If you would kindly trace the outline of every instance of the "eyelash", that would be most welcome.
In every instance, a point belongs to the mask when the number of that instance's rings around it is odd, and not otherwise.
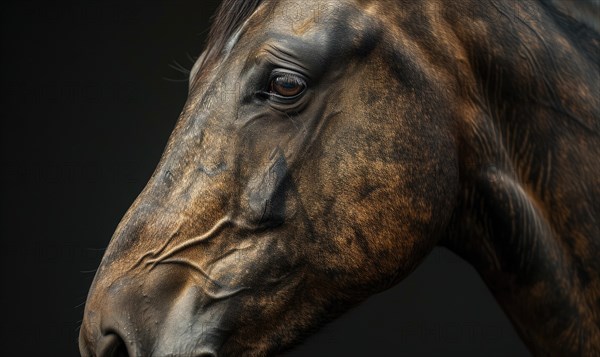
[[[266,86],[264,90],[257,94],[264,99],[271,99],[281,101],[293,101],[301,97],[306,91],[308,87],[307,81],[303,75],[288,71],[282,70],[277,70],[272,72],[270,76]],[[273,89],[275,80],[282,78],[286,81],[292,82],[301,87],[302,87],[298,94],[288,96],[277,93]]]

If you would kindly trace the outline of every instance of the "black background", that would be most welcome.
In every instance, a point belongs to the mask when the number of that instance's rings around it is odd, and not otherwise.
[[[169,67],[175,61],[190,69],[192,58],[200,53],[216,1],[145,1],[101,2],[2,1],[1,6],[2,166],[1,201],[1,323],[0,344],[4,355],[77,356],[77,335],[87,291],[103,252],[119,220],[151,175],[186,98],[186,83],[167,81],[186,77]],[[529,354],[473,269],[447,251],[437,248],[423,265],[405,281],[389,291],[376,296],[328,326],[289,355],[294,356],[364,356],[368,355],[447,356],[500,356]]]

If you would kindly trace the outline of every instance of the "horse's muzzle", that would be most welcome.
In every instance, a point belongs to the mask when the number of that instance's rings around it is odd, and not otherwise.
[[[223,316],[228,309],[229,301],[214,302],[208,299],[203,289],[187,282],[178,269],[157,269],[142,277],[131,278],[123,277],[109,283],[99,283],[94,286],[87,303],[79,338],[80,354],[85,357],[150,356],[217,356],[217,352],[227,337],[226,330],[223,326]]]
[[[96,351],[89,349],[93,346],[88,346],[84,338],[80,334],[80,342],[79,340],[81,354],[85,357],[89,356],[108,357],[119,357],[140,356],[144,356],[148,354],[132,352],[135,351],[135,346],[129,345],[116,333],[111,333],[100,337],[98,341]],[[211,350],[203,349],[194,352],[186,353],[185,356],[198,357],[216,357],[217,353]],[[172,356],[176,354],[168,354]]]
[[[138,353],[129,351],[135,351],[135,345],[128,345],[117,333],[111,333],[100,337],[95,351],[89,348],[93,346],[88,346],[86,341],[80,336],[80,351],[83,357],[91,356],[108,357],[146,356],[146,354],[142,352]],[[197,357],[216,357],[217,353],[211,350],[205,349],[183,354],[186,356]],[[168,354],[174,356],[176,354]],[[153,355],[157,355],[154,352]]]

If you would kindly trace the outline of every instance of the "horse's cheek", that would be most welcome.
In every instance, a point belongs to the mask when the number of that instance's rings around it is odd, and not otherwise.
[[[321,274],[334,279],[339,289],[354,288],[368,280],[370,286],[364,288],[370,292],[388,287],[412,271],[416,266],[435,245],[451,214],[457,190],[457,167],[451,138],[440,133],[438,137],[428,136],[419,140],[416,132],[410,141],[398,138],[390,134],[390,138],[360,146],[363,134],[359,128],[350,128],[348,134],[341,126],[324,134],[322,146],[315,150],[318,154],[304,168],[311,173],[299,177],[321,177],[318,183],[313,180],[301,180],[299,184],[300,202],[312,202],[309,206],[304,207],[314,239],[303,242],[303,249],[312,257],[319,257],[313,262],[315,274]],[[415,145],[417,140],[434,142],[423,146]],[[327,261],[326,269],[318,262]]]

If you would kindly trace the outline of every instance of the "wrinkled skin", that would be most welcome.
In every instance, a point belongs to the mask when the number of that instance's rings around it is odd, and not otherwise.
[[[551,267],[564,268],[543,260],[531,280],[518,280],[522,269],[516,254],[490,254],[488,250],[507,251],[500,234],[489,234],[494,225],[506,222],[502,203],[531,199],[518,189],[538,180],[535,174],[520,172],[521,157],[511,157],[509,137],[489,106],[495,105],[478,88],[481,79],[473,49],[483,44],[477,21],[458,26],[467,13],[477,16],[478,3],[430,1],[404,3],[379,1],[291,2],[262,3],[219,57],[203,63],[201,58],[191,74],[189,98],[154,175],[118,226],[90,290],[80,337],[82,355],[169,355],[266,355],[285,350],[325,322],[371,295],[390,287],[412,271],[437,243],[445,244],[472,261],[495,292],[497,284],[514,284],[522,304],[540,304],[540,291],[531,294],[529,287]],[[525,311],[511,309],[512,300],[499,298],[531,348],[543,354],[553,337],[561,336],[562,327],[524,334],[537,321]],[[260,95],[276,70],[292,71],[308,78],[305,92],[293,100]],[[549,237],[569,226],[543,227],[548,221],[536,221],[537,208],[523,205],[525,219],[531,214],[537,226],[525,222],[525,236]],[[590,343],[564,351],[591,351],[599,340],[592,326],[599,313],[592,306],[590,323],[582,327]],[[584,121],[598,114],[597,100],[589,98],[591,109],[583,108],[578,116]],[[589,269],[595,282],[583,299],[597,298],[597,265]],[[599,231],[593,224],[580,229],[583,238]],[[580,164],[597,173],[597,164],[583,158]],[[567,298],[558,295],[548,308],[552,310]],[[501,204],[494,210],[472,197]],[[598,188],[580,192],[598,198]],[[528,191],[537,202],[544,205],[544,197]],[[520,227],[512,226],[511,236],[518,237]],[[292,19],[283,9],[296,8]],[[473,245],[487,246],[481,255]],[[498,151],[486,149],[498,144]]]

